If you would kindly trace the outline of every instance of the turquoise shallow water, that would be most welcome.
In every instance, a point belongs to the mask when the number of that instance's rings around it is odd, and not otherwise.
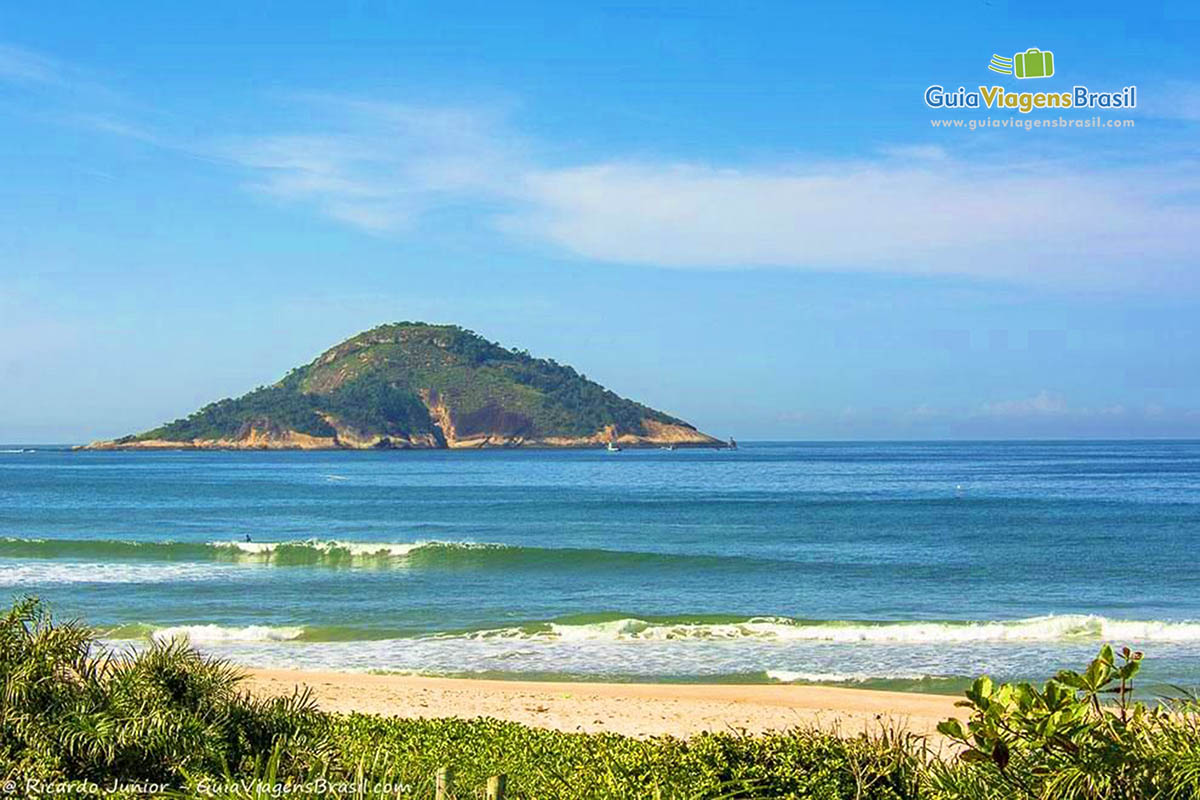
[[[1200,442],[754,444],[735,451],[541,451],[265,453],[78,453],[31,445],[0,447],[0,590],[44,596],[61,615],[82,617],[116,643],[185,634],[200,647],[249,664],[593,679],[830,681],[903,688],[951,689],[982,670],[1004,677],[1039,677],[1085,658],[1104,640],[1143,647],[1151,683],[1200,684],[1200,589],[1195,552],[1200,529]]]

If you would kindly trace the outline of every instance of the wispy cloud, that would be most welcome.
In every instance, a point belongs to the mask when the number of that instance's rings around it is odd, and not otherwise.
[[[1200,207],[1170,203],[1171,197],[1200,189],[1200,176],[1151,169],[1086,171],[1052,164],[982,166],[949,160],[919,165],[886,159],[872,162],[840,161],[750,170],[699,165],[613,163],[533,173],[527,182],[535,208],[512,217],[511,226],[593,259],[686,267],[766,266],[961,275],[1034,281],[1057,280],[1133,283],[1179,269],[1192,258],[1192,232],[1200,226]]]
[[[1031,397],[1014,400],[1007,400],[985,403],[975,416],[1005,418],[1061,416],[1070,412],[1064,395],[1043,390]],[[1085,409],[1084,414],[1091,415],[1091,411]]]
[[[423,108],[403,105],[324,97],[310,100],[327,127],[324,132],[236,139],[218,147],[226,157],[250,170],[256,178],[246,186],[279,200],[309,205],[329,217],[376,233],[409,229],[423,213],[441,207],[474,201],[513,197],[513,187],[519,183],[522,167],[515,136],[501,132],[497,121],[480,112],[450,108]]]
[[[65,79],[63,75],[65,68],[60,62],[29,50],[11,45],[0,43],[0,79],[10,81],[43,84],[56,84],[63,83]]]
[[[591,260],[679,268],[782,268],[965,276],[1026,282],[1118,286],[1176,285],[1193,278],[1193,231],[1200,228],[1200,204],[1179,200],[1200,192],[1200,170],[1191,165],[1086,168],[1063,162],[1011,163],[1002,156],[961,160],[937,145],[895,146],[870,159],[811,160],[748,168],[735,165],[610,160],[551,167],[531,157],[532,148],[500,118],[459,109],[325,99],[321,103],[319,132],[238,140],[226,150],[255,176],[249,186],[276,199],[304,204],[330,217],[377,234],[412,230],[423,214],[449,206],[479,206],[491,212],[485,221],[497,230]]]
[[[61,125],[158,144],[158,136],[145,125],[131,122],[129,118],[143,110],[123,94],[115,90],[103,79],[76,64],[11,44],[0,43],[0,82],[23,90],[16,94],[22,101],[13,101],[10,107],[18,112],[34,118],[53,121]]]
[[[1030,396],[986,402],[974,407],[949,407],[926,404],[911,408],[875,408],[849,407],[834,411],[810,411],[781,414],[777,421],[786,425],[793,425],[811,435],[857,438],[891,437],[916,438],[964,438],[1063,437],[1124,438],[1175,436],[1194,436],[1200,433],[1200,411],[1188,408],[1170,408],[1151,402],[1136,404],[1119,403],[1095,407],[1072,404],[1061,392],[1042,390]]]
[[[1200,168],[1194,161],[1109,165],[1059,160],[1014,161],[1008,148],[963,158],[943,146],[901,142],[867,158],[814,158],[756,165],[593,158],[572,160],[559,149],[553,162],[537,155],[544,147],[514,128],[501,114],[478,109],[411,105],[335,96],[298,96],[290,101],[310,121],[269,135],[241,136],[233,132],[181,143],[163,136],[119,103],[98,102],[102,88],[85,103],[64,104],[63,121],[235,166],[244,172],[244,188],[377,235],[416,234],[424,218],[448,210],[463,212],[471,225],[593,261],[688,269],[770,268],[956,276],[1076,287],[1193,288],[1199,284],[1194,253],[1195,230],[1200,230]],[[29,51],[0,46],[0,79],[58,86],[90,85],[74,68]],[[1185,113],[1194,92],[1181,88]]]
[[[949,428],[957,437],[982,432],[1007,436],[1082,436],[1119,438],[1194,435],[1200,433],[1200,412],[1193,408],[1167,407],[1155,402],[1123,403],[1096,406],[1074,404],[1063,394],[1048,390],[1042,390],[1029,397],[985,403],[977,409],[962,415],[948,414]]]
[[[166,146],[162,136],[150,129],[103,113],[73,113],[64,118],[69,122],[99,132],[136,140],[149,144]]]

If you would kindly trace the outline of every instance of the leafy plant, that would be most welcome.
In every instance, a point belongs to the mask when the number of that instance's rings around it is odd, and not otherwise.
[[[178,782],[185,771],[218,772],[226,765],[238,767],[281,740],[288,742],[290,761],[298,763],[324,751],[326,722],[306,693],[260,701],[239,690],[240,673],[225,661],[204,657],[181,641],[155,642],[140,651],[111,652],[95,646],[90,630],[75,622],[56,624],[39,601],[29,598],[18,601],[0,621],[0,773],[61,780]]]
[[[976,680],[958,705],[971,709],[965,726],[954,717],[939,724],[938,731],[964,747],[957,757],[984,776],[985,781],[1016,795],[1040,798],[1101,798],[1194,797],[1200,789],[1193,760],[1200,754],[1194,719],[1194,706],[1177,703],[1151,708],[1132,700],[1133,680],[1140,670],[1143,654],[1125,647],[1117,651],[1105,644],[1083,672],[1061,670],[1040,689],[1028,683],[995,683],[986,675]],[[1178,750],[1163,750],[1167,741],[1183,746]]]

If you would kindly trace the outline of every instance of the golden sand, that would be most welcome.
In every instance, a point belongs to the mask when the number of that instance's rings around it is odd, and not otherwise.
[[[316,671],[261,669],[248,671],[247,687],[259,695],[289,694],[296,686],[309,686],[322,710],[338,712],[354,711],[398,717],[490,717],[569,732],[612,732],[641,737],[668,735],[684,737],[703,731],[743,731],[757,733],[805,725],[853,735],[865,730],[877,731],[884,725],[901,725],[918,734],[934,734],[937,722],[963,711],[953,706],[957,697],[816,686],[696,684],[614,684],[461,679]]]

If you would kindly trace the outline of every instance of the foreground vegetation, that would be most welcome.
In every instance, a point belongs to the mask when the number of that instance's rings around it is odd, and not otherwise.
[[[77,793],[142,795],[146,792],[231,798],[304,797],[433,797],[435,771],[450,764],[456,768],[451,797],[478,797],[489,775],[507,774],[509,798],[793,798],[878,800],[1041,798],[1200,798],[1200,706],[1188,698],[1152,708],[1131,701],[1132,681],[1141,664],[1141,654],[1104,648],[1083,673],[1062,671],[1042,687],[977,680],[963,702],[970,719],[942,723],[940,732],[957,746],[952,752],[934,752],[923,738],[891,729],[850,738],[806,729],[756,737],[725,733],[643,740],[608,734],[566,734],[492,720],[406,720],[321,713],[306,695],[259,701],[240,690],[237,671],[178,642],[154,644],[139,652],[107,653],[94,646],[89,630],[75,623],[56,624],[36,600],[23,600],[0,619],[0,795],[46,796],[68,781]]]

